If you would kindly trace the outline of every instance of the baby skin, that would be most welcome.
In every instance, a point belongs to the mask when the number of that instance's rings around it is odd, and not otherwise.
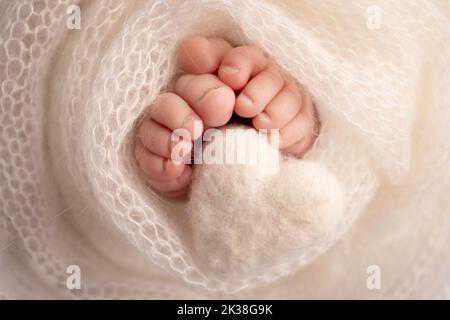
[[[178,51],[178,66],[184,73],[174,83],[171,90],[158,96],[148,109],[142,121],[138,124],[135,147],[135,157],[149,184],[154,190],[167,197],[181,197],[185,195],[192,180],[193,166],[171,160],[171,152],[176,142],[171,141],[172,132],[177,129],[186,129],[190,134],[192,141],[183,141],[186,150],[192,150],[193,141],[200,137],[199,133],[210,127],[219,127],[228,123],[234,113],[243,118],[248,118],[255,129],[279,129],[279,148],[285,154],[300,157],[311,148],[316,138],[319,125],[311,98],[307,91],[291,77],[285,74],[255,46],[232,47],[227,41],[217,38],[192,37],[182,42]],[[194,124],[197,120],[197,129],[200,123],[201,130],[194,130]]]

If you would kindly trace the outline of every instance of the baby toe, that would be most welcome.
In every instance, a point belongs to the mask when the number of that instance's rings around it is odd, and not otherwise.
[[[281,151],[286,155],[290,155],[296,157],[300,157],[304,155],[310,148],[312,146],[313,140],[307,137],[306,137],[286,148]]]
[[[182,136],[188,136],[191,141],[197,139],[203,131],[203,123],[201,119],[184,99],[173,93],[165,93],[160,95],[150,107],[148,113],[151,119],[160,124],[173,131],[182,132],[179,130],[184,130],[187,132]]]
[[[179,135],[180,130],[172,131],[150,119],[141,124],[138,131],[138,136],[143,145],[152,153],[162,157],[170,159],[175,163],[184,162],[185,157],[190,155],[193,144],[190,138],[190,135]]]
[[[179,95],[186,101],[207,126],[216,127],[226,124],[230,119],[232,115],[235,101],[235,96],[233,91],[215,76],[210,74],[200,75],[192,75],[188,74],[180,77],[175,84],[175,92]]]
[[[235,112],[240,116],[246,118],[252,118],[261,113],[270,102],[278,93],[284,85],[284,79],[281,73],[274,67],[270,67],[255,76],[245,87],[236,99]]]
[[[289,81],[283,88],[267,106],[264,111],[252,119],[252,124],[257,129],[279,129],[285,126],[290,121],[291,121],[300,110],[302,106],[302,95],[297,85],[294,81]]]
[[[268,63],[267,59],[259,48],[252,46],[240,46],[233,49],[226,53],[220,65],[218,73],[219,78],[233,90],[240,90],[246,85],[250,78],[257,74],[266,68]]]
[[[232,49],[231,45],[225,40],[218,38],[193,37],[185,40],[179,46],[177,59],[178,61],[178,65],[184,72],[194,74],[199,74],[212,73],[216,72],[225,54]]]
[[[176,163],[166,158],[160,156],[149,151],[142,143],[138,138],[136,143],[135,150],[135,157],[140,167],[148,179],[153,179],[157,180],[166,181],[174,179],[180,176],[184,169],[185,165],[184,163]]]
[[[177,178],[167,181],[161,181],[153,179],[148,179],[149,184],[157,191],[161,193],[167,197],[180,197],[186,194],[188,187],[192,181],[193,174],[193,170],[191,166],[185,166],[183,171]]]
[[[305,96],[303,100],[305,107],[288,123],[280,131],[280,148],[283,152],[300,156],[310,149],[313,144],[318,133],[319,123],[318,119],[315,114],[315,110],[309,96]]]

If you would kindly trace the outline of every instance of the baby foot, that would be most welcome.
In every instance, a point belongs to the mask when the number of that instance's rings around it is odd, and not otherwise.
[[[295,156],[301,156],[309,150],[314,142],[319,130],[319,122],[310,96],[306,89],[300,85],[291,77],[283,73],[273,62],[266,58],[260,49],[254,46],[243,46],[232,48],[224,39],[208,39],[201,37],[194,37],[182,42],[179,62],[183,69],[193,73],[217,73],[220,80],[238,93],[234,110],[236,114],[244,118],[251,118],[253,126],[257,129],[279,129],[280,147],[282,152]]]
[[[218,71],[219,79],[236,91],[241,91],[237,97],[234,112],[238,115],[245,118],[251,118],[253,126],[257,129],[279,129],[280,143],[280,150],[285,153],[296,156],[301,156],[309,150],[314,142],[319,130],[319,122],[310,96],[306,89],[300,85],[291,77],[285,74],[274,63],[264,56],[261,50],[253,46],[240,46],[232,49],[225,54]]]
[[[179,142],[171,140],[173,131],[179,129],[185,129],[190,135],[190,141],[183,141],[185,154],[180,156],[190,154],[194,140],[200,137],[205,127],[217,127],[226,124],[232,116],[235,102],[235,95],[232,89],[221,81],[216,75],[207,74],[210,69],[213,73],[211,62],[218,67],[220,60],[214,60],[214,54],[221,58],[222,54],[220,50],[228,50],[232,47],[223,40],[209,40],[199,44],[195,50],[186,50],[185,46],[181,46],[180,53],[180,67],[187,73],[178,78],[174,85],[174,92],[164,93],[157,97],[138,126],[135,150],[135,156],[150,185],[157,191],[167,197],[180,197],[185,194],[192,178],[192,165],[176,162],[172,157],[173,148]],[[198,59],[197,53],[206,54],[209,60]],[[200,130],[194,130],[195,121],[200,126]],[[183,64],[189,58],[191,63]],[[210,44],[215,50],[209,49]],[[189,48],[189,41],[185,43]]]
[[[204,127],[216,127],[226,124],[230,119],[233,112],[244,118],[252,118],[253,126],[257,129],[280,129],[280,148],[282,152],[297,156],[303,155],[312,145],[315,140],[318,123],[312,101],[306,90],[296,83],[294,79],[284,74],[270,61],[263,54],[257,47],[245,46],[234,48],[223,39],[208,39],[200,37],[195,37],[182,42],[178,54],[178,63],[181,69],[188,74],[183,75],[176,81],[173,93],[166,93],[159,96],[149,109],[148,114],[139,126],[135,151],[137,160],[152,187],[166,196],[177,197],[185,194],[192,178],[192,166],[181,163],[176,163],[170,158],[175,143],[171,141],[172,132],[177,129],[187,129],[190,133],[191,141],[183,141],[187,145],[185,149],[191,151],[192,141],[200,137]],[[194,121],[199,121],[202,127],[201,133],[194,131]],[[236,100],[233,90],[239,92]]]

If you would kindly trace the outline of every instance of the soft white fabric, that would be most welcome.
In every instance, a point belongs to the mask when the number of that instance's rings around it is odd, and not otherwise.
[[[450,297],[449,213],[450,167],[450,78],[448,74],[450,54],[450,9],[446,1],[289,1],[269,3],[255,0],[155,1],[81,1],[81,30],[66,29],[68,1],[0,1],[0,27],[0,297],[178,298],[299,298]],[[321,120],[321,132],[315,145],[303,160],[281,158],[279,175],[262,177],[249,166],[198,166],[189,203],[175,203],[157,197],[145,184],[132,155],[134,125],[147,106],[176,73],[174,54],[180,40],[190,35],[221,36],[236,44],[257,44],[285,70],[310,89]],[[82,290],[66,289],[66,267],[79,264],[82,272]],[[368,265],[379,265],[382,273],[382,290],[369,291],[366,286]],[[375,4],[381,11],[380,28],[368,28],[367,19]]]

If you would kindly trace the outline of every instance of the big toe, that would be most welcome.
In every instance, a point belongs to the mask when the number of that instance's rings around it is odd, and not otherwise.
[[[215,73],[218,69],[221,62],[226,53],[232,49],[232,46],[225,40],[217,38],[192,37],[181,42],[178,51],[178,65],[185,73],[198,74]]]
[[[235,96],[234,91],[217,78],[216,76],[209,74],[197,75],[187,74],[180,77],[175,84],[175,92],[183,98],[200,117],[206,126],[215,127],[222,126],[228,122],[232,115],[235,102]]]

